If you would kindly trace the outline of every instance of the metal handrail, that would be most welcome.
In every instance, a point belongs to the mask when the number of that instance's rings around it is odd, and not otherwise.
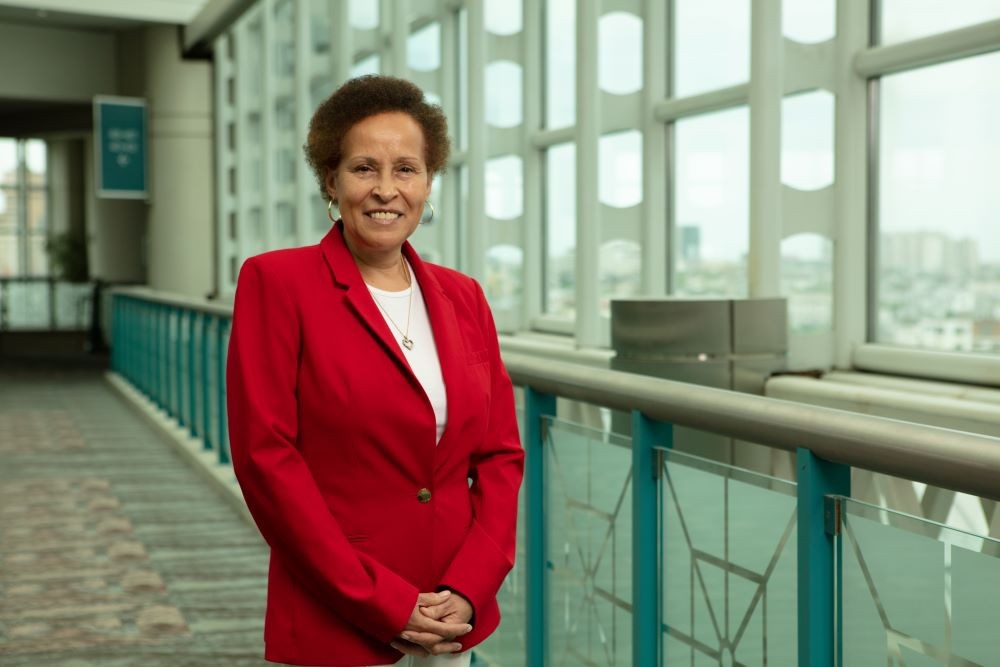
[[[515,384],[531,387],[540,392],[625,411],[638,410],[650,418],[794,452],[802,446],[823,459],[1000,501],[1000,438],[846,411],[541,358],[523,353],[503,352],[504,362]],[[219,317],[231,317],[232,305],[159,292],[145,287],[115,287],[112,292],[171,306],[186,308]]]
[[[116,287],[111,290],[111,294],[119,294],[174,307],[183,308],[218,317],[231,317],[233,307],[231,303],[216,302],[203,299],[162,292],[146,287]]]
[[[791,451],[804,447],[824,459],[1000,501],[1000,439],[953,430],[633,374],[578,365],[516,353],[504,353],[504,362],[514,382],[545,393],[620,410],[638,410],[650,418]]]

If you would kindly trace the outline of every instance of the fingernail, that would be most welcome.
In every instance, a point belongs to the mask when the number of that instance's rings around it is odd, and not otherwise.
[[[401,647],[395,642],[390,642],[390,646],[395,649],[397,650],[401,650]]]
[[[410,641],[412,637],[411,633],[406,632],[402,632],[400,636],[404,639],[408,641]]]
[[[441,593],[440,594],[445,597],[447,597],[451,595],[451,591],[446,589],[446,590],[441,591]]]
[[[466,625],[465,628],[466,628],[466,632],[471,632],[473,628],[474,627],[470,625]]]

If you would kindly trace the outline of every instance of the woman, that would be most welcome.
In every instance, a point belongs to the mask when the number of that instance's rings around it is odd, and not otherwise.
[[[265,629],[265,658],[277,662],[318,665],[469,664],[468,649],[485,639],[500,622],[495,594],[513,563],[517,499],[523,468],[510,380],[502,365],[494,323],[480,286],[466,275],[421,261],[407,241],[421,221],[434,174],[444,169],[449,150],[445,117],[412,83],[388,77],[368,76],[347,82],[319,107],[311,121],[306,153],[324,195],[342,217],[318,245],[270,252],[246,260],[237,285],[227,373],[228,414],[233,465],[249,509],[271,549]]]

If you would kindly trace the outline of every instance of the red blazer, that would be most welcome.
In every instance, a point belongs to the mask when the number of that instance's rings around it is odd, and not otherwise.
[[[248,506],[271,551],[264,637],[267,660],[306,665],[366,665],[392,663],[402,655],[388,645],[406,625],[419,593],[447,586],[467,598],[474,607],[473,631],[460,639],[465,650],[485,639],[500,622],[495,595],[514,561],[517,499],[523,468],[511,383],[501,361],[496,330],[484,295],[477,282],[453,270],[422,262],[408,243],[403,248],[422,290],[434,334],[447,394],[447,427],[438,445],[433,409],[361,278],[337,224],[318,245],[270,252],[246,260],[237,287],[227,367],[227,396],[232,462]]]

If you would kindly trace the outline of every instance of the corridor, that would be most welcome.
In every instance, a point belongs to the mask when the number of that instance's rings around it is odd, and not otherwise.
[[[95,371],[18,371],[0,371],[0,663],[8,667],[38,665],[122,667],[128,665],[261,665],[267,549],[255,530],[215,493]]]

